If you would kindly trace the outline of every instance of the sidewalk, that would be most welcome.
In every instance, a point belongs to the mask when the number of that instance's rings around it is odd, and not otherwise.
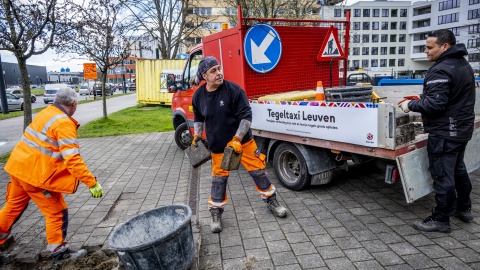
[[[429,215],[434,203],[433,194],[412,204],[406,204],[401,184],[388,185],[383,182],[383,173],[376,171],[370,166],[351,167],[348,172],[337,172],[332,183],[298,192],[287,190],[279,184],[272,169],[268,168],[269,174],[279,193],[279,201],[289,209],[289,216],[284,219],[276,218],[269,212],[257,192],[249,175],[243,168],[231,173],[228,190],[229,198],[223,217],[224,229],[220,234],[211,234],[209,227],[210,217],[206,203],[210,190],[210,163],[203,164],[199,170],[192,170],[189,161],[175,143],[173,132],[165,132],[97,138],[80,139],[81,153],[87,164],[104,188],[104,196],[99,199],[92,198],[87,188],[81,183],[76,194],[66,196],[70,219],[67,240],[75,248],[85,248],[91,253],[102,249],[115,258],[109,251],[107,240],[110,233],[122,222],[142,212],[169,204],[187,204],[192,206],[194,226],[197,219],[200,233],[196,239],[201,245],[198,251],[199,269],[424,269],[480,269],[480,169],[470,175],[473,183],[472,201],[476,220],[471,223],[463,223],[454,217],[451,221],[453,230],[451,234],[433,233],[420,233],[410,227],[412,221],[422,219]],[[44,219],[36,206],[31,204],[12,230],[17,242],[5,254],[12,254],[9,260],[32,266],[36,264],[37,256],[45,248]],[[0,202],[3,207],[8,175],[0,169]]]

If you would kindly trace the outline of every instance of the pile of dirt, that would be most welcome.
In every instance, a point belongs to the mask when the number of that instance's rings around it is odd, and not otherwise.
[[[22,269],[50,270],[119,270],[126,269],[122,266],[121,266],[117,256],[113,251],[108,251],[100,250],[90,254],[83,258],[73,259],[68,259],[57,262],[52,260],[48,258],[41,259],[35,266],[29,265],[19,265],[14,263],[6,265],[1,265],[0,268],[7,270]]]

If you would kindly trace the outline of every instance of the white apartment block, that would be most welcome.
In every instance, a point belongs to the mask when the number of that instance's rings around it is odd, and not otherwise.
[[[335,5],[334,18],[344,18],[346,9],[351,11],[351,23],[349,57],[349,66],[350,72],[361,70],[372,75],[395,75],[401,77],[423,77],[424,73],[432,65],[427,60],[425,51],[425,41],[429,32],[440,29],[451,29],[457,37],[457,43],[463,43],[467,46],[469,53],[468,59],[475,71],[479,70],[480,54],[480,0],[443,0],[423,1],[412,3],[408,1],[387,1],[361,1],[349,6]]]

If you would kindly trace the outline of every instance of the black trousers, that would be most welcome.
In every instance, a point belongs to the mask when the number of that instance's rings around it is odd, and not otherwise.
[[[435,196],[436,204],[434,216],[438,221],[448,221],[450,216],[453,216],[456,210],[463,211],[471,208],[471,202],[470,195],[472,187],[463,159],[467,142],[458,142],[446,140],[430,133],[428,137],[427,149],[429,160],[429,170],[434,181],[433,188],[436,194]]]

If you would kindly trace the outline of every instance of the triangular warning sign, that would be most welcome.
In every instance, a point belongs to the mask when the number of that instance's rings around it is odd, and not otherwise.
[[[338,40],[338,29],[332,26],[330,26],[329,30],[326,36],[321,48],[317,57],[317,61],[329,61],[334,57],[338,57],[337,60],[343,60],[339,57],[344,57],[344,53],[342,49]]]

